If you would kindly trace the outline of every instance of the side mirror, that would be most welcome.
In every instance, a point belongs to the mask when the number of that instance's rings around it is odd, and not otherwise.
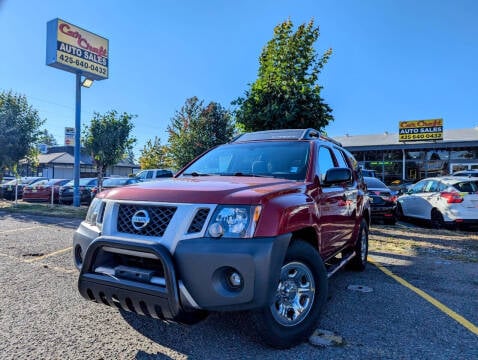
[[[346,183],[351,182],[352,178],[352,171],[348,168],[332,168],[327,170],[325,176],[323,184],[326,186],[330,186],[336,184]]]

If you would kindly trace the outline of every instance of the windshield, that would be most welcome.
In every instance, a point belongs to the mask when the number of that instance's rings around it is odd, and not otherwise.
[[[233,176],[259,176],[289,179],[299,181],[304,181],[306,173],[309,155],[309,142],[291,142],[279,141],[277,142],[264,142],[260,143],[254,142],[223,145],[212,150],[197,160],[187,168],[183,172],[181,176],[203,176],[210,175]]]

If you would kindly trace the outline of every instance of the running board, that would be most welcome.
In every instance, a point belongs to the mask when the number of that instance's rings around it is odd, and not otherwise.
[[[341,259],[341,260],[339,263],[335,264],[330,267],[330,271],[328,268],[328,273],[327,275],[329,279],[332,275],[333,275],[340,269],[348,263],[352,258],[356,256],[356,252],[354,250],[352,253],[345,258]]]

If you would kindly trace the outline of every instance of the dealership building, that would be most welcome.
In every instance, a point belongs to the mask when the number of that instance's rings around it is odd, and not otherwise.
[[[450,174],[460,170],[471,169],[478,169],[478,127],[465,129],[453,129],[443,130],[442,119],[410,122],[400,122],[399,133],[386,133],[367,135],[347,135],[333,138],[338,141],[353,154],[363,168],[375,170],[378,177],[388,184],[395,180],[412,180],[416,181],[426,177]],[[426,126],[428,121],[439,121],[437,126]]]

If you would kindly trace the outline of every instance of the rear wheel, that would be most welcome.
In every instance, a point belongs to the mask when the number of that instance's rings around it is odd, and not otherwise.
[[[365,268],[367,263],[368,249],[368,226],[366,221],[363,218],[362,220],[354,249],[356,256],[350,261],[349,266],[350,269],[358,271],[363,271]]]
[[[278,286],[270,305],[263,308],[253,313],[254,324],[264,342],[275,348],[288,348],[296,345],[306,340],[313,332],[317,324],[321,310],[326,301],[328,290],[328,281],[326,269],[318,252],[314,247],[302,240],[296,240],[289,246],[281,271]]]
[[[444,228],[445,226],[445,224],[444,219],[442,214],[439,210],[435,209],[432,209],[431,214],[431,224],[433,228],[437,229]]]

